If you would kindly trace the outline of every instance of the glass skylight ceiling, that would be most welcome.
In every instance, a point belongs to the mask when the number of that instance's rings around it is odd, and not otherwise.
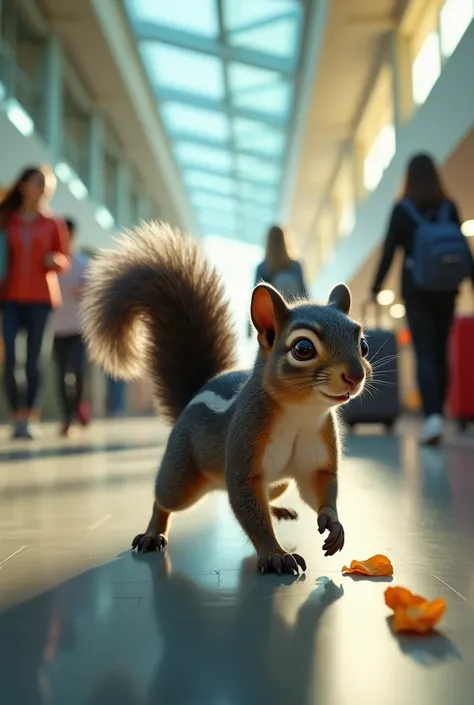
[[[278,201],[292,121],[297,75],[300,64],[304,10],[304,0],[124,0],[144,65],[157,99],[157,106],[192,205],[201,234],[219,234],[253,242],[260,242],[266,229],[277,216]]]

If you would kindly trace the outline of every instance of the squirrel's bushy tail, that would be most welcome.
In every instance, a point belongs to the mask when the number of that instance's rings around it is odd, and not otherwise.
[[[91,358],[113,376],[128,379],[150,376],[153,381],[155,394],[159,405],[170,420],[174,421],[207,380],[235,364],[236,342],[228,305],[221,280],[216,271],[205,259],[197,243],[175,231],[169,225],[154,222],[145,224],[123,234],[113,250],[104,250],[90,263],[83,301],[83,321],[85,338]]]

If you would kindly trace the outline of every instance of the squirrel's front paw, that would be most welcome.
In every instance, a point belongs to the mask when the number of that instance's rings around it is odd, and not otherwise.
[[[306,569],[306,564],[304,559],[300,555],[296,554],[283,553],[270,556],[259,557],[258,562],[258,569],[261,574],[270,573],[276,573],[280,575],[284,573],[292,575],[294,574],[299,575],[299,566],[304,572]]]
[[[324,533],[324,531],[328,530],[329,534],[324,542],[323,546],[324,556],[334,555],[338,551],[342,550],[345,538],[344,531],[342,524],[325,513],[319,515],[318,522],[319,533]]]

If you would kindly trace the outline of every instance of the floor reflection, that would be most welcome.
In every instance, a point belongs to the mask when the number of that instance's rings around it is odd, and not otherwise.
[[[172,572],[170,559],[165,555],[161,561],[146,559],[153,585],[153,613],[163,644],[163,651],[154,671],[147,693],[138,697],[134,684],[129,681],[127,700],[119,700],[124,703],[180,705],[191,703],[195,705],[218,705],[231,702],[236,705],[251,705],[264,702],[307,704],[308,685],[312,680],[318,622],[325,610],[343,595],[343,589],[327,578],[320,580],[299,609],[294,625],[289,625],[285,618],[285,603],[280,599],[294,587],[297,580],[272,578],[266,580],[254,574],[254,560],[244,564],[236,594],[223,595],[218,589],[204,590],[190,577]],[[115,702],[118,685],[123,689],[123,674],[116,680],[108,673],[94,688],[90,700],[91,705],[110,705]]]
[[[362,436],[349,438],[341,473],[340,510],[348,535],[343,554],[329,559],[323,558],[314,513],[301,504],[296,494],[288,496],[288,504],[297,508],[300,520],[276,528],[284,546],[298,548],[309,564],[307,575],[296,580],[257,575],[253,551],[233,518],[225,495],[211,495],[193,510],[173,519],[169,549],[164,555],[136,556],[124,548],[148,519],[154,472],[161,450],[155,451],[155,422],[137,425],[133,434],[127,425],[95,431],[94,444],[135,443],[139,449],[37,459],[3,466],[0,489],[0,604],[6,608],[0,614],[0,705],[279,705],[290,701],[298,705],[350,705],[359,701],[398,705],[413,701],[425,705],[471,705],[474,685],[474,553],[474,497],[473,448],[450,445],[442,449],[420,450],[413,436]],[[389,555],[395,567],[394,583],[429,597],[443,596],[449,604],[439,630],[428,638],[396,636],[391,631],[383,595],[388,583],[341,577],[342,564],[378,553]]]
[[[198,579],[172,570],[170,556],[135,557],[134,562],[147,569],[149,581],[141,580],[140,585],[149,585],[136,613],[138,619],[154,619],[155,634],[145,633],[141,644],[130,644],[128,649],[129,667],[118,668],[97,662],[92,670],[87,664],[87,652],[98,647],[88,641],[95,636],[87,629],[88,617],[84,612],[94,612],[96,623],[104,597],[104,587],[111,579],[100,574],[109,570],[107,566],[91,571],[29,602],[6,611],[0,618],[0,662],[2,666],[2,701],[5,705],[62,704],[80,705],[221,705],[227,703],[250,705],[265,702],[306,704],[312,701],[308,693],[313,681],[319,620],[331,604],[343,596],[343,589],[328,578],[320,578],[310,587],[303,576],[298,579],[270,576],[266,579],[255,573],[254,559],[243,562],[236,589],[222,589],[217,579],[211,588],[203,587]],[[148,653],[146,672],[140,678],[140,664],[133,657],[132,650],[138,650],[141,659]],[[107,647],[113,651],[117,625],[110,622]],[[72,689],[70,679],[73,675],[77,682]]]

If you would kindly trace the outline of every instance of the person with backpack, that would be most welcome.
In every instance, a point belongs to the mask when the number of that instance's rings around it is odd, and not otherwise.
[[[283,230],[279,225],[272,225],[267,234],[265,259],[256,267],[255,284],[262,280],[270,283],[289,301],[307,297],[307,291],[304,279],[302,267],[296,256],[296,249],[289,232]]]
[[[430,155],[422,153],[412,157],[408,164],[402,198],[393,208],[379,264],[371,291],[371,300],[375,301],[398,248],[404,251],[401,290],[417,362],[417,375],[425,419],[420,439],[423,444],[436,445],[441,441],[444,427],[444,407],[447,393],[448,379],[447,353],[449,336],[454,316],[457,293],[461,282],[469,277],[474,283],[474,260],[461,229],[461,223],[456,205],[446,194],[435,164]]]

